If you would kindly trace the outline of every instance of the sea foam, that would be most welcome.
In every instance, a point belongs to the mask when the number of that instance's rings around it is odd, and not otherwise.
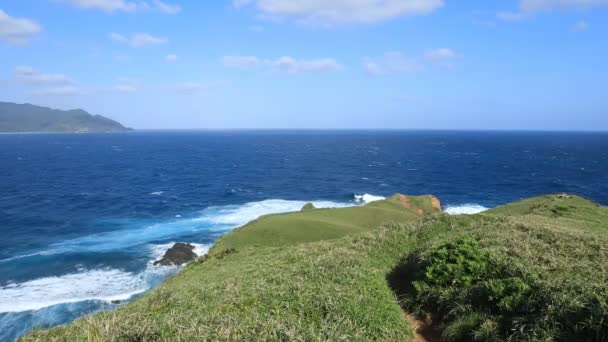
[[[177,272],[182,267],[172,266],[153,266],[153,262],[161,257],[174,243],[150,245],[150,259],[144,271],[137,273],[132,273],[110,268],[86,270],[76,273],[41,278],[16,284],[10,284],[0,288],[0,312],[18,312],[36,310],[60,304],[88,301],[103,301],[107,302],[128,300],[133,296],[148,290],[168,276]],[[193,244],[195,247],[194,252],[201,257],[208,252],[210,245],[200,244]]]
[[[206,208],[193,217],[189,218],[179,218],[174,220],[158,223],[144,225],[138,224],[118,230],[85,236],[53,244],[46,250],[37,254],[56,254],[68,252],[104,252],[116,250],[122,250],[136,246],[140,246],[150,242],[165,240],[196,232],[224,232],[242,225],[263,215],[296,211],[300,210],[306,203],[305,201],[296,201],[274,199],[248,203],[241,205],[215,206]],[[353,205],[352,203],[342,203],[327,201],[313,201],[314,205],[319,208],[342,207]]]
[[[362,194],[364,195],[355,194],[354,197],[355,202],[361,203],[365,203],[365,204],[377,201],[385,200],[386,198],[382,196],[378,196],[369,194]]]
[[[118,300],[126,300],[137,294],[145,291],[149,288],[147,284],[145,272],[140,274],[134,274],[114,269],[97,269],[71,274],[41,278],[17,284],[13,284],[0,288],[0,312],[16,312],[36,310],[55,305],[91,300],[111,301]]]
[[[47,249],[24,257],[35,257],[43,255],[79,252],[89,253],[115,251],[149,245],[149,261],[142,272],[134,273],[112,268],[87,269],[79,272],[35,279],[19,283],[14,283],[0,287],[0,312],[17,312],[37,310],[56,305],[86,301],[102,301],[106,302],[127,300],[135,295],[146,291],[155,286],[168,276],[179,271],[179,267],[153,266],[153,262],[161,257],[175,242],[158,244],[152,242],[169,239],[182,242],[178,236],[191,234],[198,231],[226,231],[237,227],[266,214],[299,211],[307,202],[275,199],[236,205],[209,207],[203,210],[195,217],[133,227],[115,231],[91,235],[54,244]],[[313,201],[314,205],[319,208],[340,207],[352,206],[354,203],[342,203],[327,201]],[[202,255],[208,252],[210,245],[200,244],[193,244],[197,255]]]
[[[271,214],[299,211],[308,202],[304,201],[285,200],[274,199],[248,203],[241,205],[235,205],[216,207],[210,207],[204,210],[201,216],[193,220],[207,223],[223,227],[227,226],[234,227],[242,225],[261,216]],[[317,208],[335,208],[352,206],[352,203],[343,203],[328,201],[312,201],[313,205]]]

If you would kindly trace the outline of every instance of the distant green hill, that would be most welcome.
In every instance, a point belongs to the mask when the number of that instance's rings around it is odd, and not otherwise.
[[[126,132],[132,130],[115,121],[99,115],[92,115],[80,109],[66,111],[53,109],[29,104],[20,104],[0,102],[0,133],[95,133]]]
[[[181,273],[139,299],[116,310],[96,314],[50,330],[36,330],[21,341],[537,341],[608,341],[608,208],[576,196],[562,194],[538,197],[510,204],[480,214],[451,216],[441,212],[439,200],[431,196],[418,197],[399,195],[363,206],[339,209],[315,209],[308,205],[304,211],[262,217],[222,237],[204,258],[187,266]]]

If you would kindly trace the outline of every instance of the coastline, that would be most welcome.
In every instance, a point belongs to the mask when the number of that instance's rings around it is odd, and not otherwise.
[[[213,340],[246,338],[267,339],[283,335],[285,326],[289,326],[290,335],[313,340],[328,338],[323,326],[339,336],[362,340],[410,340],[414,334],[425,334],[408,318],[414,305],[429,316],[437,310],[432,302],[420,302],[404,281],[413,281],[430,273],[409,271],[408,256],[415,256],[430,263],[432,257],[444,255],[442,249],[458,248],[453,252],[480,263],[491,260],[499,265],[486,275],[492,283],[505,280],[521,285],[513,289],[531,295],[528,291],[538,291],[552,299],[533,297],[538,310],[511,323],[509,312],[490,306],[490,333],[503,339],[518,334],[528,336],[534,331],[510,329],[523,319],[536,329],[546,329],[534,315],[554,312],[550,306],[555,300],[567,307],[548,317],[553,322],[562,322],[560,333],[571,337],[570,311],[576,308],[577,298],[595,298],[597,286],[603,286],[593,265],[606,262],[602,251],[594,249],[592,241],[607,238],[603,225],[608,217],[608,208],[574,195],[558,194],[541,196],[503,205],[480,214],[448,215],[435,210],[438,201],[434,197],[398,195],[362,206],[334,209],[315,209],[308,206],[303,211],[264,216],[228,233],[214,243],[208,254],[189,264],[181,271],[155,289],[115,310],[48,330],[34,332],[22,338],[24,342],[51,339],[76,339],[98,331],[101,340],[129,336],[152,339],[156,336],[177,340],[188,337]],[[556,244],[563,247],[554,260],[562,271],[556,271],[553,264],[536,263],[536,258],[546,256],[544,251]],[[604,331],[604,322],[594,322],[573,333],[589,336]],[[449,296],[450,292],[430,277],[425,291],[436,291],[438,296]],[[604,311],[601,304],[594,304],[581,314],[601,317]],[[442,321],[426,324],[433,329],[460,322],[447,315]],[[572,267],[576,268],[586,282],[569,281]],[[525,296],[497,293],[518,305]],[[488,307],[468,306],[466,314],[477,315]],[[568,251],[584,249],[591,260],[580,260],[579,254]],[[473,323],[463,334],[471,334],[479,327]],[[462,299],[456,297],[453,309],[463,307]],[[468,296],[485,294],[458,288]],[[551,284],[564,282],[569,285],[564,290]],[[408,298],[415,303],[397,301],[396,298]],[[537,211],[535,216],[526,216],[531,209]],[[580,236],[575,242],[571,237],[572,232]],[[469,286],[486,286],[484,281]],[[448,286],[462,286],[450,280]],[[310,228],[322,224],[322,229]],[[542,330],[555,335],[554,330]],[[375,221],[364,221],[376,216]]]

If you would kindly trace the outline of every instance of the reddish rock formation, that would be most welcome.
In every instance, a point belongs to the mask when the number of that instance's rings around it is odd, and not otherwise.
[[[440,200],[436,197],[431,195],[431,202],[433,209],[435,209],[437,211],[441,211],[441,204]]]
[[[399,197],[400,202],[403,207],[407,209],[409,209],[411,205],[410,206],[410,201],[408,197],[404,195],[400,194]]]

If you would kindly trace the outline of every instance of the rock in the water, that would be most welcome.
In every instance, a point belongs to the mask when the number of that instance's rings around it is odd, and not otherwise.
[[[173,265],[181,265],[189,262],[197,258],[197,254],[194,253],[195,246],[187,243],[175,243],[171,248],[166,251],[164,255],[161,259],[154,262],[154,265],[170,266]]]

